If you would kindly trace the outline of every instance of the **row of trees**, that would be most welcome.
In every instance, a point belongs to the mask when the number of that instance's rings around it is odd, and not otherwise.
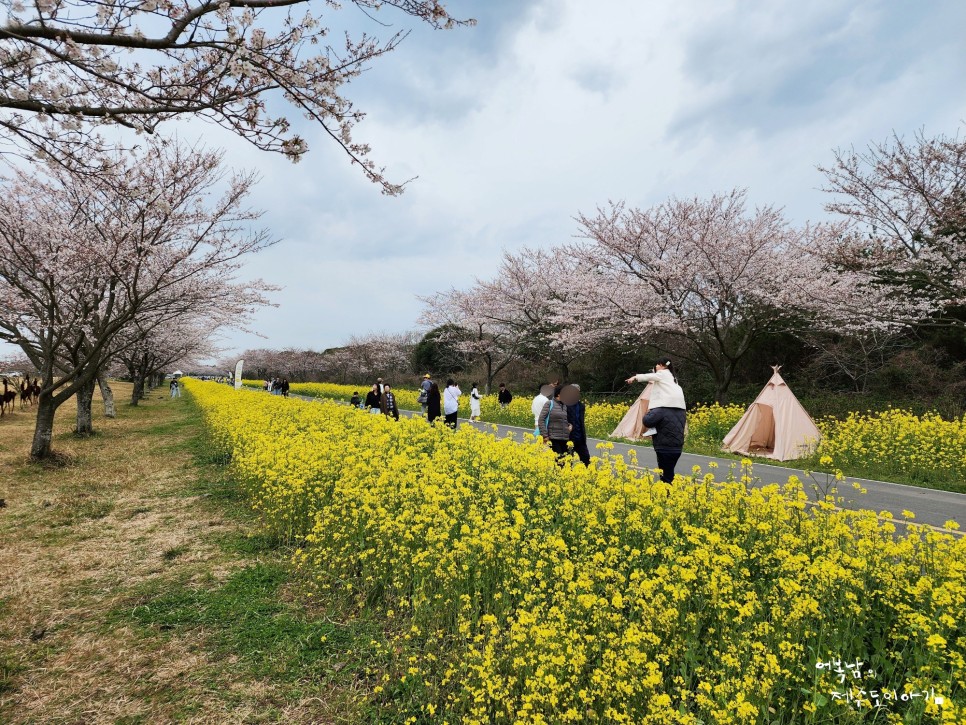
[[[704,199],[673,199],[645,210],[614,203],[577,217],[580,241],[554,248],[506,252],[497,274],[466,289],[451,289],[426,298],[422,323],[442,331],[465,354],[478,360],[489,381],[520,357],[553,364],[566,379],[575,360],[603,349],[649,346],[705,372],[714,382],[714,398],[725,401],[741,363],[766,339],[789,333],[859,380],[878,357],[916,328],[946,326],[962,331],[966,273],[966,142],[958,138],[918,136],[911,143],[897,137],[862,152],[842,151],[824,172],[833,222],[795,227],[778,208],[749,209],[742,189]]]
[[[706,199],[673,199],[645,210],[617,202],[578,217],[580,242],[548,249],[526,249],[505,253],[497,274],[466,289],[452,289],[424,298],[423,334],[368,335],[329,350],[250,350],[243,354],[253,375],[364,384],[378,376],[399,380],[429,370],[438,375],[468,373],[492,389],[498,379],[525,386],[549,377],[579,378],[590,390],[615,391],[629,371],[645,367],[656,354],[669,354],[682,363],[697,400],[727,400],[735,383],[757,385],[769,362],[785,363],[787,372],[827,389],[864,393],[876,386],[901,385],[917,396],[955,384],[957,365],[966,361],[963,320],[964,189],[966,185],[966,144],[958,138],[919,136],[910,143],[898,137],[860,152],[837,152],[834,164],[824,170],[832,220],[822,224],[795,226],[775,207],[750,208],[741,189]],[[938,365],[950,368],[949,376],[933,370]]]
[[[78,433],[91,430],[90,403],[97,380],[109,401],[104,375],[113,366],[123,368],[135,383],[135,405],[147,378],[173,363],[216,354],[213,341],[219,328],[243,325],[254,306],[265,303],[266,284],[234,282],[241,259],[271,243],[265,231],[249,231],[258,214],[244,206],[256,178],[251,174],[230,174],[219,165],[219,153],[164,140],[155,134],[171,119],[200,117],[211,120],[264,150],[280,152],[297,162],[309,148],[286,115],[268,106],[271,97],[308,118],[387,194],[399,194],[404,186],[388,180],[372,160],[368,146],[353,139],[353,127],[363,116],[345,94],[346,86],[372,62],[394,49],[408,33],[399,30],[384,41],[366,34],[330,44],[330,21],[342,8],[335,2],[313,7],[308,0],[106,0],[40,0],[31,4],[12,0],[0,22],[0,156],[12,172],[0,180],[0,338],[19,347],[43,380],[31,453],[36,459],[50,456],[53,413],[67,398],[78,396]],[[438,0],[350,0],[350,5],[368,15],[388,6],[437,29],[473,24],[452,18]],[[130,130],[137,142],[121,141]]]
[[[173,363],[215,354],[213,335],[222,327],[242,325],[255,306],[265,304],[266,283],[239,283],[234,278],[243,258],[272,243],[266,232],[249,228],[260,214],[244,205],[256,178],[251,174],[229,174],[221,168],[218,153],[159,140],[140,153],[116,152],[97,174],[78,173],[56,163],[38,164],[31,171],[19,170],[4,181],[0,202],[0,339],[19,347],[43,380],[31,453],[36,459],[50,457],[53,420],[56,409],[75,394],[78,406],[77,433],[91,433],[91,401],[95,386],[113,366],[123,366],[135,382],[135,403],[147,378]]]

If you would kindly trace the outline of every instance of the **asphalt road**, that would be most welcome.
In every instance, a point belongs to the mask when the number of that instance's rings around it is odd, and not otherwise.
[[[966,494],[942,491],[888,482],[847,477],[839,484],[836,496],[845,499],[837,505],[850,510],[872,510],[878,513],[889,512],[898,526],[903,526],[907,523],[902,516],[903,510],[915,513],[912,523],[923,524],[960,537],[966,534]],[[755,486],[786,482],[790,476],[795,475],[802,479],[806,491],[817,501],[823,496],[824,476],[817,476],[817,482],[801,470],[759,463],[754,463],[752,474]],[[719,474],[738,462],[732,459],[719,458],[683,453],[676,469],[678,473],[690,474],[695,464],[708,472],[708,462],[717,462]],[[636,446],[606,440],[613,445],[612,454],[625,454],[632,449],[636,451],[639,467],[646,468],[657,468],[655,453],[649,446]],[[524,435],[533,430],[497,424],[495,435],[502,438],[509,435],[522,442]],[[460,425],[469,425],[492,434],[494,424],[460,419]],[[943,528],[944,522],[954,521],[961,527],[958,532]],[[592,456],[597,443],[604,441],[589,438],[588,443]],[[853,482],[858,482],[867,492],[861,493],[853,488]],[[317,398],[291,395],[310,402]],[[406,416],[418,415],[411,411],[399,411]]]

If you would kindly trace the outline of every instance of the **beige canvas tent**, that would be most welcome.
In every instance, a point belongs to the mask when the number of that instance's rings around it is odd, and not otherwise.
[[[765,457],[783,461],[803,457],[812,452],[819,442],[821,435],[813,421],[779,374],[779,366],[773,366],[774,374],[756,399],[724,439],[722,448],[732,452]]]
[[[618,437],[635,440],[643,440],[642,434],[645,429],[643,425],[642,420],[649,408],[649,401],[653,383],[648,383],[638,398],[633,404],[612,433],[610,437]]]

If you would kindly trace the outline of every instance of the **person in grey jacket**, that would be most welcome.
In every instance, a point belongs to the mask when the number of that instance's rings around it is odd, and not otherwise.
[[[658,466],[661,470],[661,480],[667,483],[673,483],[675,466],[681,455],[685,437],[686,413],[684,409],[667,407],[651,408],[643,418],[643,424],[648,427],[657,429],[652,438],[652,443],[657,459]]]
[[[567,406],[560,399],[560,393],[564,386],[558,385],[554,389],[552,398],[545,403],[538,418],[538,426],[544,441],[550,443],[552,450],[560,456],[566,455],[568,451],[568,443],[572,427],[568,419]]]

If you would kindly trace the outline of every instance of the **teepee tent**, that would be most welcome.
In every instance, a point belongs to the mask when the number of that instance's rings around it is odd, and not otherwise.
[[[773,366],[774,374],[759,395],[724,439],[722,448],[732,452],[760,456],[781,461],[803,457],[812,452],[822,436],[811,418],[779,374],[779,366]]]
[[[645,429],[642,420],[649,408],[649,401],[653,383],[648,383],[638,398],[633,404],[610,436],[636,440],[643,440],[642,434]]]

